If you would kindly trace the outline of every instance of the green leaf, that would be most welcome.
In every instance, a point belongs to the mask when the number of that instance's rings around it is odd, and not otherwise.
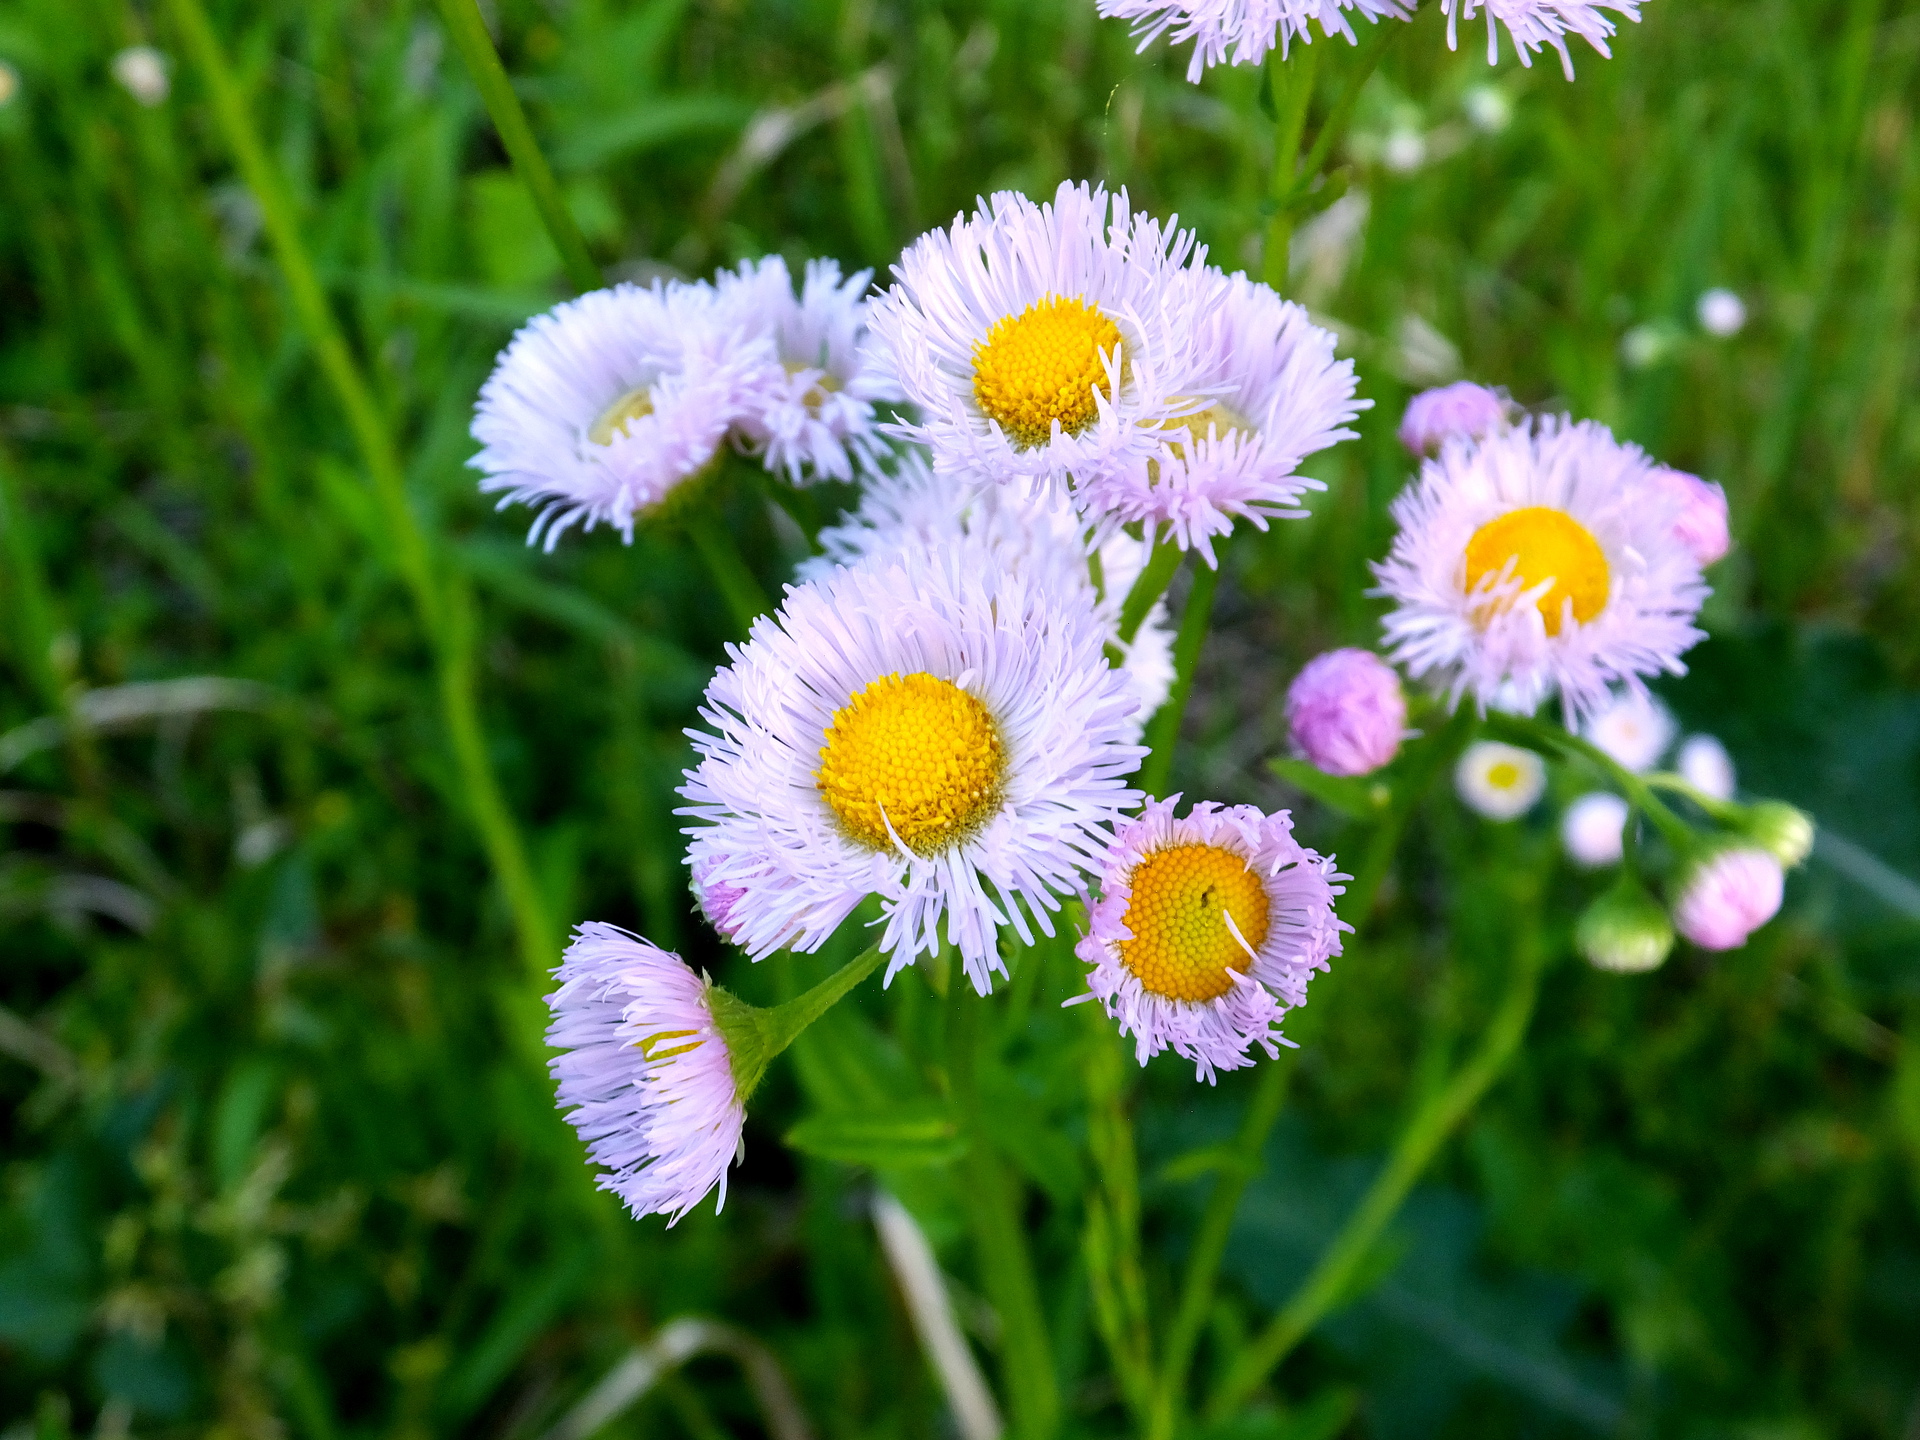
[[[1374,814],[1386,808],[1391,799],[1391,788],[1386,781],[1377,777],[1345,777],[1329,775],[1303,760],[1282,756],[1268,762],[1273,773],[1314,799],[1348,817],[1359,818]]]
[[[785,1135],[790,1147],[815,1157],[874,1168],[910,1168],[943,1164],[959,1157],[966,1148],[957,1123],[939,1102],[921,1102],[875,1111],[817,1114],[802,1120]]]

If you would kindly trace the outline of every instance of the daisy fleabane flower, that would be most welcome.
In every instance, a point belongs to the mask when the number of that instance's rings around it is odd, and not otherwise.
[[[1076,947],[1077,956],[1090,966],[1086,999],[1096,999],[1134,1042],[1140,1064],[1166,1048],[1195,1064],[1198,1078],[1213,1084],[1215,1072],[1251,1065],[1255,1045],[1274,1058],[1285,1041],[1277,1028],[1286,1011],[1305,1003],[1308,979],[1341,952],[1342,923],[1333,908],[1344,887],[1331,857],[1324,858],[1296,842],[1287,812],[1264,814],[1255,807],[1196,804],[1185,818],[1174,817],[1179,796],[1148,802],[1140,817],[1117,832],[1103,868],[1100,898],[1088,908],[1089,930]]]
[[[546,1041],[562,1053],[548,1063],[558,1086],[558,1103],[588,1148],[590,1160],[603,1169],[597,1185],[618,1195],[635,1217],[659,1212],[675,1223],[717,1186],[724,1205],[727,1169],[740,1152],[744,1117],[729,1049],[709,1003],[711,985],[676,956],[610,924],[580,925],[557,971],[558,988],[547,1000],[553,1017]]]
[[[1131,522],[1164,528],[1181,549],[1197,549],[1210,566],[1216,562],[1212,543],[1242,518],[1265,530],[1268,517],[1302,518],[1301,497],[1324,485],[1297,472],[1306,457],[1356,434],[1346,426],[1371,403],[1357,399],[1353,361],[1336,359],[1333,333],[1312,323],[1306,311],[1259,282],[1209,269],[1185,273],[1175,282],[1189,309],[1190,367],[1181,382],[1185,412],[1161,422],[1156,450],[1075,479],[1075,500],[1107,529]]]
[[[868,894],[880,898],[889,975],[940,944],[942,922],[980,994],[1004,968],[995,941],[1003,925],[1031,944],[1035,926],[1049,936],[1060,897],[1082,893],[1081,872],[1097,865],[1116,821],[1141,798],[1124,780],[1140,759],[1127,680],[1104,659],[1102,623],[1079,596],[1060,597],[1038,579],[1005,567],[985,545],[957,543],[843,569],[790,589],[777,615],[761,618],[708,687],[701,715],[709,730],[689,732],[700,758],[680,790],[691,818],[689,862],[705,893],[731,892],[724,920],[733,941],[756,960],[778,948],[817,949]]]
[[[1295,753],[1328,775],[1362,777],[1390,764],[1407,734],[1405,697],[1397,673],[1370,651],[1349,647],[1323,653],[1308,663],[1290,685],[1286,700],[1286,717]]]
[[[919,419],[890,429],[931,449],[935,471],[1059,489],[1069,476],[1082,481],[1155,452],[1157,427],[1195,407],[1174,387],[1187,373],[1192,336],[1184,289],[1172,282],[1205,260],[1192,235],[1130,209],[1126,194],[1068,182],[1044,205],[1013,192],[997,192],[976,211],[917,239],[894,267],[895,284],[874,303],[872,327]]]
[[[842,278],[838,263],[827,258],[809,261],[797,296],[784,258],[771,256],[715,276],[716,306],[747,330],[771,341],[777,363],[750,395],[734,434],[744,450],[761,456],[766,469],[796,485],[827,479],[846,481],[873,469],[887,448],[877,429],[876,405],[901,399],[888,367],[877,356],[867,332],[871,270]]]
[[[1396,602],[1384,623],[1391,658],[1457,702],[1470,693],[1479,705],[1530,713],[1556,692],[1570,728],[1608,704],[1613,683],[1638,688],[1646,675],[1685,672],[1680,656],[1704,635],[1692,623],[1707,591],[1696,559],[1674,532],[1674,502],[1642,450],[1619,442],[1599,424],[1547,417],[1473,443],[1449,440],[1390,508],[1399,529],[1387,560],[1376,565],[1377,591]]]
[[[918,447],[903,452],[893,473],[869,478],[857,508],[841,523],[819,532],[822,555],[800,565],[801,579],[812,579],[843,566],[966,542],[984,545],[1003,563],[1063,598],[1078,594],[1100,619],[1105,642],[1122,650],[1122,667],[1137,705],[1133,728],[1141,730],[1167,697],[1173,681],[1172,632],[1164,599],[1154,604],[1129,645],[1118,645],[1119,618],[1124,598],[1145,562],[1147,546],[1119,529],[1094,546],[1082,517],[1064,499],[1045,492],[1033,494],[980,479],[934,476]],[[1096,592],[1089,560],[1098,558],[1104,590]]]
[[[480,491],[536,507],[530,540],[551,549],[568,528],[609,525],[630,542],[634,523],[715,462],[722,441],[778,367],[772,344],[743,317],[717,307],[711,286],[656,282],[650,289],[624,284],[580,296],[534,318],[513,337],[480,392],[471,434],[483,447],[468,463],[484,473]]]
[[[1558,52],[1566,79],[1574,79],[1572,59],[1566,41],[1570,35],[1583,39],[1603,57],[1611,58],[1606,40],[1615,33],[1616,24],[1605,12],[1611,11],[1637,23],[1641,0],[1442,0],[1441,8],[1448,21],[1448,48],[1457,48],[1456,24],[1461,18],[1471,22],[1484,4],[1487,15],[1489,65],[1497,63],[1499,46],[1497,24],[1507,27],[1523,66],[1530,66],[1532,55],[1547,47]]]
[[[1309,25],[1317,21],[1325,38],[1337,33],[1352,42],[1356,39],[1345,12],[1352,11],[1371,21],[1411,18],[1413,5],[1399,0],[1098,0],[1097,11],[1103,18],[1132,20],[1141,52],[1164,34],[1176,45],[1192,42],[1194,47],[1187,71],[1188,82],[1199,83],[1206,69],[1222,63],[1259,64],[1276,47],[1285,55],[1293,41],[1312,43]]]

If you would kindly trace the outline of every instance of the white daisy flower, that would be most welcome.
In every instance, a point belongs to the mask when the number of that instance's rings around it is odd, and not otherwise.
[[[1172,282],[1205,259],[1189,232],[1170,229],[1101,188],[1062,183],[1050,204],[1039,205],[1014,192],[998,192],[978,211],[919,238],[893,267],[897,283],[875,302],[872,324],[920,421],[891,428],[931,448],[935,471],[1057,488],[1069,475],[1082,482],[1133,461],[1144,462],[1157,448],[1156,428],[1195,408],[1175,387],[1190,371],[1191,334],[1183,288]]]
[[[1680,656],[1703,635],[1691,622],[1707,592],[1696,558],[1674,532],[1674,501],[1639,448],[1619,443],[1599,424],[1546,418],[1474,442],[1448,441],[1391,508],[1400,529],[1387,560],[1374,566],[1381,593],[1397,603],[1383,623],[1393,658],[1457,702],[1470,692],[1479,704],[1530,713],[1556,691],[1570,728],[1605,705],[1615,682],[1638,686],[1643,675],[1685,672]]]
[[[1101,620],[1105,642],[1123,652],[1122,667],[1138,707],[1133,718],[1137,732],[1168,697],[1173,680],[1172,633],[1164,600],[1155,602],[1129,646],[1118,644],[1120,606],[1146,560],[1147,546],[1119,530],[1091,549],[1086,524],[1067,502],[1049,494],[1032,495],[987,481],[935,476],[917,447],[901,454],[894,474],[870,477],[857,508],[841,523],[819,532],[823,555],[801,563],[800,579],[815,579],[841,566],[968,542],[984,545],[1008,568],[1021,571],[1042,588],[1062,598],[1079,593]],[[1088,561],[1098,557],[1103,589],[1097,593]]]
[[[1457,48],[1456,23],[1463,18],[1471,22],[1484,4],[1487,16],[1488,64],[1497,64],[1499,47],[1496,22],[1507,27],[1523,66],[1530,66],[1532,56],[1546,47],[1558,52],[1567,81],[1575,77],[1566,38],[1577,35],[1602,56],[1610,58],[1607,39],[1615,33],[1616,23],[1604,12],[1611,11],[1637,23],[1640,0],[1441,0],[1442,12],[1447,16],[1449,49]]]
[[[1132,20],[1141,52],[1165,33],[1175,45],[1194,42],[1186,79],[1198,84],[1207,68],[1230,61],[1234,65],[1258,64],[1276,47],[1285,55],[1293,41],[1312,43],[1309,25],[1317,21],[1325,38],[1337,33],[1352,43],[1356,38],[1344,12],[1353,11],[1371,21],[1411,18],[1412,4],[1397,0],[1098,0],[1098,13],[1105,18]]]
[[[1480,741],[1468,746],[1455,766],[1455,789],[1464,803],[1484,818],[1505,822],[1523,815],[1541,798],[1546,786],[1546,768],[1540,756],[1528,749],[1493,741]]]
[[[553,1018],[546,1042],[563,1053],[548,1063],[558,1086],[558,1103],[587,1145],[591,1162],[604,1168],[597,1185],[618,1195],[635,1217],[660,1212],[673,1224],[717,1186],[724,1205],[727,1168],[741,1152],[744,1117],[729,1047],[712,1010],[709,982],[671,953],[611,925],[592,923],[580,925],[557,971],[559,988],[547,999]]]
[[[1344,888],[1333,863],[1296,842],[1287,812],[1265,815],[1255,807],[1197,804],[1183,820],[1174,818],[1177,796],[1147,804],[1140,818],[1120,830],[1106,859],[1099,900],[1088,909],[1090,929],[1075,951],[1090,967],[1087,999],[1097,999],[1135,1043],[1140,1064],[1167,1047],[1196,1065],[1197,1077],[1213,1084],[1215,1072],[1251,1065],[1256,1044],[1274,1058],[1285,1041],[1277,1028],[1286,1011],[1305,1002],[1309,977],[1340,953],[1343,924],[1334,913],[1334,899]]]
[[[1636,773],[1648,771],[1660,760],[1675,737],[1677,728],[1672,715],[1661,702],[1643,690],[1627,688],[1617,692],[1603,708],[1589,718],[1584,728],[1584,737],[1621,766]]]
[[[798,297],[784,259],[773,255],[716,275],[717,305],[747,331],[770,339],[779,366],[751,398],[735,429],[744,450],[762,457],[766,469],[797,485],[823,479],[847,481],[874,467],[887,448],[877,430],[875,405],[902,399],[886,365],[878,361],[867,333],[871,270],[843,278],[836,260],[809,260]]]
[[[1191,308],[1192,366],[1183,383],[1191,412],[1164,422],[1155,454],[1094,473],[1076,485],[1076,500],[1109,527],[1130,522],[1165,527],[1181,549],[1196,548],[1214,565],[1213,539],[1230,533],[1238,517],[1265,529],[1268,516],[1302,517],[1301,496],[1324,485],[1297,472],[1307,456],[1357,434],[1346,426],[1371,403],[1357,400],[1353,361],[1335,359],[1335,336],[1312,323],[1304,309],[1244,275],[1207,270],[1183,274],[1178,282]]]
[[[518,502],[538,507],[529,540],[551,549],[568,527],[610,525],[630,542],[635,519],[662,506],[676,488],[708,469],[728,431],[778,367],[770,340],[753,333],[741,316],[718,309],[711,286],[658,282],[648,290],[626,284],[588,293],[535,318],[515,334],[480,393],[471,432],[483,447],[468,463],[485,474],[481,492],[502,494],[501,507]]]
[[[689,862],[704,887],[739,891],[726,912],[732,939],[756,960],[780,947],[815,950],[869,893],[881,897],[889,975],[938,946],[941,917],[975,987],[984,995],[998,970],[997,931],[1010,925],[1023,941],[1052,930],[1048,912],[1081,889],[1080,871],[1096,866],[1118,817],[1141,799],[1124,779],[1141,757],[1126,680],[1104,660],[1102,624],[1078,596],[1061,597],[1033,577],[1005,569],[983,545],[957,544],[841,570],[790,590],[777,616],[762,618],[708,688],[702,717],[712,732],[689,732],[701,758],[682,788],[692,825]]]

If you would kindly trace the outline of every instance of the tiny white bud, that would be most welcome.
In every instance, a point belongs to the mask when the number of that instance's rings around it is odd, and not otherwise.
[[[1710,735],[1700,734],[1688,737],[1681,746],[1677,758],[1677,769],[1682,778],[1699,791],[1716,800],[1731,800],[1736,790],[1736,775],[1731,759],[1722,743]]]
[[[1618,863],[1623,855],[1625,826],[1630,810],[1625,800],[1611,793],[1597,792],[1581,796],[1570,805],[1563,816],[1561,830],[1563,843],[1570,857],[1583,868],[1596,869]]]
[[[1738,295],[1724,288],[1713,288],[1703,293],[1697,302],[1696,314],[1701,327],[1714,337],[1726,338],[1735,335],[1744,327],[1747,317],[1746,306]]]
[[[170,94],[169,62],[164,54],[150,46],[136,46],[121,50],[115,55],[111,63],[113,77],[143,106],[154,107],[164,102]]]

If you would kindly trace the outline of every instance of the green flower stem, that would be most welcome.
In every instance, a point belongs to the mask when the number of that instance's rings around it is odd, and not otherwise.
[[[1486,732],[1498,739],[1565,758],[1584,760],[1599,770],[1619,788],[1632,805],[1641,810],[1677,850],[1690,849],[1694,842],[1692,827],[1663,802],[1646,779],[1623,766],[1592,743],[1565,729],[1531,718],[1492,712],[1485,717]]]
[[[256,198],[296,314],[343,409],[372,482],[403,577],[436,660],[442,710],[469,810],[512,913],[522,958],[532,973],[545,974],[558,947],[517,826],[500,792],[489,761],[479,715],[472,668],[473,625],[464,589],[440,585],[427,536],[407,502],[403,471],[382,416],[321,289],[305,246],[296,209],[252,122],[238,83],[199,0],[168,0],[172,16],[207,85],[218,122],[243,178]]]
[[[1100,1181],[1087,1194],[1083,1249],[1096,1324],[1108,1349],[1116,1381],[1137,1422],[1144,1425],[1152,1405],[1152,1339],[1142,1258],[1137,1151],[1126,1101],[1127,1046],[1097,1005],[1081,1008],[1093,1028],[1083,1068],[1088,1108],[1088,1144]]]
[[[1172,758],[1186,704],[1190,696],[1199,654],[1204,644],[1220,576],[1219,568],[1197,565],[1174,647],[1175,678],[1168,697],[1147,726],[1144,743],[1151,749],[1139,772],[1139,784],[1149,795],[1162,796],[1170,778]],[[1219,558],[1224,564],[1224,548]]]
[[[1283,198],[1276,193],[1276,203],[1295,213],[1307,189],[1326,163],[1333,148],[1345,135],[1360,94],[1392,42],[1405,27],[1399,23],[1374,22],[1372,29],[1361,42],[1344,87],[1319,129],[1304,159],[1298,166],[1292,188]]]
[[[749,634],[754,621],[771,610],[768,599],[741,554],[731,533],[716,514],[703,502],[690,507],[679,519],[722,595],[742,636]]]
[[[599,288],[604,282],[531,130],[524,111],[490,37],[475,0],[437,0],[443,20],[484,103],[519,178],[527,190],[576,290],[585,291]]]
[[[1276,118],[1275,149],[1269,196],[1270,211],[1265,236],[1263,271],[1265,283],[1281,291],[1287,284],[1294,215],[1293,200],[1298,183],[1298,160],[1314,86],[1318,47],[1304,45],[1295,48],[1285,60],[1277,48],[1270,53],[1268,71]]]
[[[1666,791],[1682,796],[1694,804],[1716,821],[1725,825],[1737,825],[1745,819],[1748,807],[1708,795],[1679,774],[1670,772],[1654,772],[1643,777],[1649,789]]]
[[[977,1066],[984,1043],[980,1020],[985,1002],[956,974],[946,1000],[947,1072],[953,1106],[970,1144],[961,1163],[963,1196],[985,1288],[1002,1325],[1002,1370],[1016,1440],[1052,1440],[1059,1427],[1061,1402],[1050,1342],[1022,1222],[1019,1178],[1009,1174],[983,1133]]]
[[[794,1043],[800,1034],[878,968],[886,956],[878,942],[802,994],[773,1008],[752,1006],[716,985],[708,993],[708,1003],[728,1043],[739,1101],[744,1104],[762,1080],[773,1059]]]
[[[1165,592],[1182,558],[1182,552],[1169,535],[1149,537],[1150,550],[1147,558],[1123,602],[1120,615],[1118,638],[1121,645],[1130,645],[1151,608]]]
[[[1420,1175],[1516,1054],[1536,1003],[1543,950],[1533,925],[1516,926],[1518,936],[1504,995],[1474,1054],[1445,1084],[1421,1103],[1397,1140],[1386,1165],[1309,1276],[1257,1338],[1233,1361],[1215,1394],[1208,1411],[1216,1422],[1235,1414],[1267,1376],[1329,1312],[1350,1298],[1353,1282]]]

